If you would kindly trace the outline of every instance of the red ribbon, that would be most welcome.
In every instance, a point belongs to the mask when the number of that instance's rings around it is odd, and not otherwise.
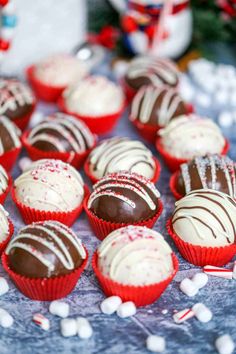
[[[109,49],[113,49],[116,45],[118,39],[120,35],[120,31],[112,26],[106,25],[108,26],[104,26],[98,34],[92,33],[88,34],[88,41],[94,44],[99,44]]]

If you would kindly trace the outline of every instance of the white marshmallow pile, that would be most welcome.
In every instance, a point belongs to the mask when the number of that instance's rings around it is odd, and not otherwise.
[[[230,335],[226,334],[217,338],[216,343],[215,341],[215,346],[219,354],[232,354],[234,351],[235,345]]]
[[[38,313],[34,315],[33,316],[33,322],[41,328],[46,331],[48,331],[50,328],[50,322],[48,318],[47,318],[43,315],[39,313]]]
[[[135,315],[137,310],[135,305],[132,301],[128,301],[123,303],[122,302],[121,298],[117,296],[111,296],[102,301],[101,305],[100,306],[102,313],[109,315],[111,315],[115,313],[121,318],[127,318],[132,316]]]
[[[157,353],[163,353],[161,352],[165,351],[166,347],[165,339],[163,337],[155,335],[149,335],[147,338],[146,342],[146,346],[149,351]]]
[[[0,326],[4,328],[8,328],[12,326],[14,321],[13,317],[4,309],[0,308]]]
[[[82,339],[88,339],[92,336],[93,332],[92,328],[89,322],[86,318],[82,317],[79,317],[75,319],[73,318],[65,318],[61,320],[60,324],[61,332],[62,336],[67,337],[69,337],[77,335]]]
[[[0,277],[0,296],[2,296],[3,295],[9,291],[9,287],[8,283],[6,279],[2,277]]]
[[[49,312],[54,315],[58,316],[62,318],[64,318],[68,317],[69,313],[69,309],[70,309],[68,304],[62,301],[58,301],[56,300],[51,302],[49,308]]]
[[[183,293],[189,297],[194,297],[198,292],[198,291],[206,285],[208,281],[208,278],[206,274],[202,273],[198,273],[194,275],[192,279],[186,278],[181,281],[180,285],[180,289]]]

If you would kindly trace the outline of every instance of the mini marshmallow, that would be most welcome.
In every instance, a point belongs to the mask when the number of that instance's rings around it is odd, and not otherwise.
[[[3,295],[9,291],[9,286],[5,278],[1,277],[0,278],[0,296]]]
[[[61,332],[62,336],[67,337],[69,337],[77,335],[78,331],[77,330],[77,321],[75,319],[69,318],[64,318],[66,319],[62,319],[60,323]]]
[[[215,345],[217,350],[219,354],[232,354],[234,350],[235,346],[235,345],[230,335],[226,334],[217,338],[216,342],[215,340]]]
[[[218,118],[218,123],[219,121],[220,126],[225,127],[230,127],[233,123],[234,118],[233,117],[232,113],[228,111],[224,111],[222,112],[221,112]]]
[[[64,318],[68,317],[69,313],[69,304],[66,303],[62,301],[52,301],[50,304],[49,308],[49,312],[54,315],[58,316],[62,318]]]
[[[219,267],[208,265],[207,265],[203,267],[203,269],[204,273],[214,276],[227,279],[232,279],[233,277],[233,271],[229,269],[224,269],[226,268]]]
[[[198,104],[202,107],[207,108],[211,105],[211,97],[208,95],[201,92],[200,92],[198,93],[197,93],[195,97],[197,104]]]
[[[135,304],[131,301],[127,301],[129,302],[122,303],[118,308],[117,311],[117,315],[122,318],[126,318],[132,316],[136,314],[136,308]]]
[[[50,322],[49,321],[44,315],[38,313],[33,316],[33,322],[36,324],[44,330],[46,331],[49,330],[50,326]]]
[[[194,314],[199,321],[203,323],[207,323],[208,322],[212,319],[213,315],[209,308],[207,308],[204,304],[200,303],[196,303],[192,308],[192,312],[193,310]]]
[[[195,296],[198,292],[198,288],[193,282],[193,281],[188,278],[186,278],[182,280],[180,284],[180,290],[189,297],[191,297]]]
[[[102,301],[101,306],[100,304],[101,311],[105,314],[110,315],[116,312],[121,304],[122,304],[122,301],[120,297],[118,296],[111,296]]]
[[[203,288],[208,282],[208,278],[207,274],[203,273],[196,273],[193,277],[192,279],[191,279],[195,286],[199,289]]]
[[[8,328],[11,327],[14,321],[13,317],[5,310],[1,308],[0,309],[0,326],[4,328]]]
[[[30,158],[26,157],[22,157],[19,161],[18,166],[19,164],[19,167],[21,170],[23,172],[29,168],[32,163],[32,160]]]
[[[78,336],[82,339],[88,339],[92,336],[93,332],[92,328],[89,322],[86,318],[82,317],[79,317],[76,319],[77,323],[77,330]]]
[[[182,310],[178,312],[173,315],[173,320],[174,318],[175,323],[179,324],[182,323],[187,320],[193,317],[194,317],[195,314],[194,313],[191,309],[187,308],[187,309]]]
[[[162,314],[165,315],[169,312],[167,311],[169,310],[165,309],[163,311],[162,309]]]
[[[161,352],[165,351],[166,346],[165,339],[163,337],[155,335],[149,335],[147,338],[146,342],[146,346],[149,351],[157,353],[163,353]]]
[[[236,279],[236,261],[234,261],[233,272],[233,278]]]

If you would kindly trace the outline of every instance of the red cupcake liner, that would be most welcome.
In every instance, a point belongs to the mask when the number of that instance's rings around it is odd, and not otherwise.
[[[27,80],[28,80],[35,93],[38,98],[42,100],[50,103],[54,103],[57,102],[58,98],[59,98],[66,87],[67,86],[54,86],[48,85],[39,80],[34,74],[35,69],[34,65],[27,67],[26,72]]]
[[[34,102],[31,109],[27,114],[20,118],[14,119],[13,121],[18,128],[23,132],[27,127],[30,121],[30,119],[32,115],[34,112],[36,106],[36,102]]]
[[[165,163],[171,172],[174,172],[179,169],[181,164],[186,163],[189,161],[187,159],[183,159],[177,158],[171,155],[165,151],[161,143],[161,138],[157,138],[156,143],[156,148],[162,157]],[[226,138],[225,141],[225,145],[221,153],[221,155],[226,155],[229,149],[230,145],[228,140]]]
[[[179,171],[177,171],[171,175],[169,183],[170,189],[173,195],[176,199],[177,200],[178,200],[184,197],[184,195],[182,195],[177,191],[176,187],[177,179],[179,175]]]
[[[72,115],[77,118],[83,121],[90,129],[93,133],[98,134],[98,135],[107,133],[111,131],[114,127],[121,116],[126,106],[126,103],[124,103],[120,110],[114,114],[106,115],[99,117],[87,116],[83,116],[78,114],[74,112],[69,111],[66,106],[63,96],[61,96],[58,100],[58,106],[61,111],[68,114]]]
[[[125,79],[121,79],[120,81],[120,85],[121,85],[125,93],[128,103],[130,103],[134,97],[138,90],[133,89],[126,81]]]
[[[5,271],[7,272],[11,279],[19,290],[21,292],[30,299],[42,301],[51,301],[62,298],[66,297],[73,290],[77,283],[87,263],[88,259],[88,252],[85,248],[86,252],[86,258],[83,262],[81,266],[74,270],[69,274],[51,278],[31,278],[20,275],[11,270],[9,266],[9,261],[8,257],[5,252],[2,255],[2,264]]]
[[[8,173],[8,185],[6,190],[1,194],[0,195],[0,204],[4,204],[4,203],[9,192],[12,186],[12,179],[10,175]]]
[[[222,266],[229,262],[236,254],[236,244],[226,245],[228,246],[214,247],[204,247],[196,245],[191,244],[182,240],[174,231],[172,225],[171,219],[169,219],[166,226],[168,232],[170,236],[173,240],[180,253],[184,259],[193,264],[199,266],[211,265],[216,266]]]
[[[149,124],[144,124],[140,122],[140,121],[136,119],[131,119],[133,118],[129,117],[130,122],[133,124],[143,138],[150,143],[154,144],[157,138],[157,133],[160,129],[164,128],[158,125],[154,126]],[[192,105],[188,104],[186,104],[187,112],[188,110],[187,114],[189,114],[193,113],[194,109]]]
[[[149,228],[152,228],[162,213],[163,209],[163,205],[161,199],[159,199],[159,207],[157,212],[152,218],[134,223],[120,223],[110,222],[102,219],[96,216],[92,211],[88,209],[87,204],[89,196],[90,195],[87,195],[84,201],[84,209],[88,218],[91,227],[98,239],[102,240],[109,234],[113,231],[122,227],[130,225],[141,226],[145,226]]]
[[[18,201],[16,196],[15,194],[15,190],[16,189],[12,188],[12,198],[18,209],[20,213],[25,224],[30,224],[34,222],[40,221],[51,220],[55,220],[60,222],[70,227],[77,219],[80,215],[83,210],[83,202],[76,208],[70,211],[65,212],[45,211],[38,210],[27,206]],[[84,193],[85,191],[84,200],[89,193],[89,190],[87,186],[84,186]]]
[[[151,304],[157,300],[162,294],[164,292],[175,276],[178,270],[178,260],[174,253],[172,253],[172,258],[174,271],[168,278],[158,283],[153,284],[144,286],[134,286],[124,285],[116,282],[104,276],[100,271],[97,266],[98,256],[97,252],[95,252],[92,259],[92,266],[96,276],[100,284],[102,289],[107,296],[111,296],[113,295],[121,297],[123,302],[129,301],[133,301],[136,306],[145,306]]]
[[[68,163],[78,169],[82,166],[87,157],[91,151],[96,145],[96,138],[94,135],[94,146],[82,153],[68,152],[45,151],[43,151],[30,145],[27,139],[30,131],[26,131],[22,136],[22,142],[30,158],[34,161],[42,159],[58,159],[66,163]]]
[[[161,171],[161,166],[159,161],[153,155],[153,157],[155,164],[155,171],[154,175],[152,179],[150,179],[151,182],[156,183],[159,179]],[[93,184],[94,184],[100,180],[96,178],[91,174],[89,166],[89,158],[87,158],[84,165],[84,170],[86,175],[90,180],[92,183]]]
[[[16,148],[6,152],[2,155],[0,155],[0,164],[5,168],[7,172],[10,172],[11,170],[14,166],[19,154],[21,150],[21,147],[17,147],[19,148]]]
[[[0,255],[2,254],[7,246],[13,235],[14,231],[14,226],[11,220],[9,219],[8,218],[9,226],[9,233],[7,237],[4,241],[0,243]]]

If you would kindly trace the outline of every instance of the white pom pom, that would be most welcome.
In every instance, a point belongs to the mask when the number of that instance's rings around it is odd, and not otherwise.
[[[58,300],[51,302],[51,303],[49,307],[49,312],[54,315],[58,316],[62,318],[64,318],[68,317],[69,313],[69,305],[67,303],[60,301],[56,301]]]
[[[69,318],[65,318],[67,319],[62,319],[60,323],[61,332],[62,336],[67,337],[69,337],[77,335],[77,321],[75,319]]]
[[[234,350],[235,346],[235,345],[230,335],[226,334],[217,338],[216,342],[215,343],[216,348],[219,354],[232,354]]]
[[[207,308],[204,304],[200,303],[196,303],[192,308],[192,312],[193,311],[197,319],[201,322],[206,323],[210,321],[212,319],[213,315],[209,308]]]
[[[204,287],[208,282],[208,278],[207,274],[203,273],[197,273],[193,276],[192,281],[197,288],[200,289]]]
[[[220,105],[224,105],[228,104],[230,98],[230,94],[228,90],[226,89],[221,89],[217,90],[214,96],[214,99],[216,103]]]
[[[126,318],[132,316],[136,314],[136,308],[135,304],[131,301],[129,301],[122,304],[121,304],[117,310],[117,315],[122,318]]]
[[[92,327],[91,326],[89,322],[86,318],[82,317],[78,317],[76,321],[77,321],[77,330],[78,334],[81,339],[87,339],[91,337],[93,333]]]
[[[211,97],[208,95],[201,92],[197,93],[195,97],[197,104],[198,104],[202,107],[206,108],[210,107],[211,103]]]
[[[196,285],[193,282],[193,281],[188,278],[186,278],[182,280],[180,284],[180,290],[189,297],[193,297],[194,296],[198,293],[198,289]]]
[[[107,298],[100,304],[101,311],[105,314],[110,315],[116,312],[119,307],[122,303],[122,301],[120,297],[116,296],[112,296]]]
[[[155,335],[149,335],[146,341],[146,346],[149,351],[157,353],[163,353],[161,352],[165,351],[166,346],[165,339],[163,337]]]

